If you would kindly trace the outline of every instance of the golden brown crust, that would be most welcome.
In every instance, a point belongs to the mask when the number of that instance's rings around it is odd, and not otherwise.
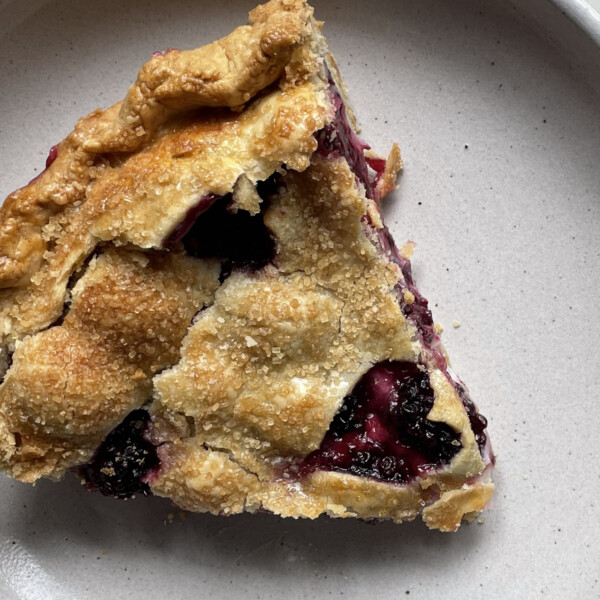
[[[400,307],[415,301],[399,266],[382,252],[376,237],[384,228],[376,201],[394,189],[401,162],[398,146],[392,149],[370,201],[345,159],[335,154],[319,158],[315,133],[331,122],[334,115],[325,60],[344,99],[347,91],[308,5],[302,0],[274,0],[250,12],[250,24],[203,48],[153,57],[144,67],[122,103],[87,116],[58,147],[56,160],[38,179],[11,195],[0,211],[0,358],[6,372],[0,388],[0,467],[23,481],[62,475],[67,468],[87,462],[103,439],[131,411],[152,400],[149,439],[159,448],[160,468],[149,479],[153,493],[171,498],[183,508],[220,514],[267,510],[286,516],[388,518],[398,522],[423,514],[428,526],[450,531],[486,505],[493,489],[464,407],[447,372],[428,360],[417,328]],[[427,418],[444,423],[458,434],[461,448],[449,464],[404,486],[338,472],[318,471],[302,477],[284,477],[284,467],[318,448],[344,398],[370,366],[388,360],[419,362],[427,371],[435,402]],[[172,235],[205,197],[231,194],[230,210],[262,215],[276,246],[272,264],[256,271],[236,270],[221,283],[219,261],[188,257]],[[256,185],[278,171],[280,188],[265,207]]]
[[[60,475],[66,467],[88,460],[100,441],[132,410],[147,402],[151,396],[151,378],[156,372],[178,360],[181,342],[194,314],[211,301],[218,284],[218,262],[202,261],[178,254],[149,253],[110,247],[92,262],[73,290],[73,302],[62,324],[25,338],[16,348],[11,366],[0,389],[0,419],[5,436],[3,440],[4,466],[14,476],[30,482],[42,475]]]
[[[172,468],[163,470],[152,485],[156,493],[173,499],[179,507],[196,512],[208,512],[219,515],[228,515],[242,512],[250,507],[247,499],[259,486],[258,479],[233,461],[227,452],[207,449],[195,438],[169,448],[169,452],[160,451],[162,461],[171,464]]]
[[[375,198],[379,199],[383,198],[396,189],[396,181],[399,173],[403,167],[400,150],[397,144],[394,144],[389,154],[385,164],[385,168],[380,179],[377,183],[375,191]]]

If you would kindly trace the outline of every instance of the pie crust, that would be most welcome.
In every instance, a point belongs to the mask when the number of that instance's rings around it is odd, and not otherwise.
[[[183,509],[224,515],[263,509],[284,516],[315,518],[322,514],[403,521],[421,514],[429,527],[450,531],[482,511],[492,496],[490,473],[494,461],[482,418],[449,365],[424,300],[412,282],[408,246],[397,252],[381,217],[378,200],[394,189],[401,162],[397,146],[382,160],[357,139],[344,85],[311,9],[303,0],[273,0],[251,11],[248,25],[199,50],[158,52],[144,66],[122,102],[81,119],[72,133],[51,152],[45,172],[9,196],[0,210],[0,322],[3,381],[0,387],[0,466],[8,475],[31,483],[42,477],[61,478],[68,469],[78,469],[91,488],[99,486],[88,476],[103,444],[128,415],[141,408],[150,415],[143,436],[156,451],[154,467],[143,474],[142,492],[168,497]],[[427,428],[438,424],[455,437],[451,459],[418,465],[416,475],[393,481],[337,468],[307,468],[307,458],[320,451],[345,400],[374,365],[411,364],[424,376],[433,404],[427,415]],[[263,262],[251,264],[200,253],[210,236],[195,229],[220,203],[242,223],[262,223],[273,247]],[[225,226],[214,235],[225,245],[239,234]],[[113,462],[99,470],[114,476]]]

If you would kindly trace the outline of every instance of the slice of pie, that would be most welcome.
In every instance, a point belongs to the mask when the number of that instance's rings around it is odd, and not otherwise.
[[[142,69],[122,103],[83,118],[65,140],[52,149],[44,173],[8,197],[0,212],[0,314],[2,381],[0,388],[0,466],[10,476],[29,482],[77,470],[87,487],[118,498],[147,493],[168,497],[184,509],[222,514],[264,510],[284,516],[315,518],[321,514],[406,521],[421,513],[428,526],[448,531],[481,512],[494,491],[489,475],[494,462],[483,418],[449,365],[426,302],[412,281],[409,244],[398,251],[381,218],[378,201],[394,188],[401,161],[396,145],[386,160],[377,156],[357,136],[342,81],[310,7],[301,0],[274,0],[250,12],[250,24],[199,50],[158,52]]]

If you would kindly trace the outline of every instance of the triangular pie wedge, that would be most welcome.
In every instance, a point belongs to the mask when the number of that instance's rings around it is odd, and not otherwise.
[[[2,370],[0,393],[0,467],[11,476],[27,482],[76,470],[87,487],[118,498],[147,493],[167,497],[183,509],[225,515],[258,510],[293,517],[337,516],[404,521],[421,514],[428,526],[450,532],[485,508],[494,492],[490,477],[494,461],[484,419],[449,366],[426,301],[414,285],[410,264],[411,243],[398,250],[382,220],[378,201],[394,188],[401,161],[396,145],[385,160],[377,156],[357,136],[344,85],[309,5],[300,0],[274,0],[251,11],[249,24],[198,50],[157,52],[143,68],[122,103],[83,118],[65,140],[52,149],[44,173],[8,198],[0,211],[0,319]]]

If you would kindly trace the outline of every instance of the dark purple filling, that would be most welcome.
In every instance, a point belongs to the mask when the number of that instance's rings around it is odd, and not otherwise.
[[[344,102],[333,81],[330,76],[330,92],[335,110],[335,115],[333,121],[327,125],[316,134],[318,145],[317,153],[326,158],[333,156],[343,156],[347,161],[353,172],[365,187],[367,198],[374,198],[374,183],[370,178],[367,164],[363,152],[371,147],[359,138],[349,122]]]
[[[486,432],[485,432],[487,425],[487,419],[477,411],[477,409],[463,385],[456,383],[455,387],[460,398],[467,412],[472,429],[481,454],[483,455],[487,440]]]
[[[274,256],[275,246],[269,231],[264,223],[262,214],[252,215],[243,209],[233,213],[229,209],[232,199],[230,194],[213,200],[211,206],[197,219],[190,225],[189,230],[181,240],[186,251],[191,255],[202,258],[213,257],[225,260],[224,269],[241,268],[260,269],[270,262]]]
[[[447,374],[448,370],[447,362],[440,348],[441,341],[439,336],[435,331],[431,312],[428,307],[428,301],[421,294],[415,284],[412,275],[411,264],[409,260],[401,256],[388,229],[385,227],[378,232],[379,243],[389,258],[399,266],[403,274],[405,284],[399,287],[399,301],[405,315],[417,328],[424,344],[432,360],[438,368]],[[482,455],[486,444],[487,438],[485,430],[487,426],[487,419],[478,412],[475,405],[462,385],[449,377],[459,396],[467,412],[479,448]],[[403,290],[409,290],[414,297],[414,301],[409,304],[404,300]]]
[[[146,480],[153,470],[157,469],[160,463],[155,446],[145,438],[145,434],[149,426],[150,416],[146,410],[138,409],[130,413],[123,422],[114,429],[106,438],[97,450],[94,456],[90,462],[80,467],[79,471],[88,489],[98,491],[107,496],[111,496],[122,499],[128,498],[136,494],[152,495]]]
[[[344,398],[343,405],[335,417],[320,447],[305,458],[300,468],[300,474],[305,475],[316,470],[333,470],[390,482],[406,483],[432,469],[448,463],[461,448],[458,434],[446,424],[430,421],[426,418],[434,404],[434,394],[427,375],[414,362],[382,362],[371,368],[361,379],[350,394]]]
[[[420,293],[413,280],[411,264],[409,260],[401,256],[388,229],[384,225],[384,228],[379,230],[379,241],[382,248],[389,258],[399,266],[403,274],[404,280],[401,291],[407,290],[411,292],[414,297],[414,301],[409,304],[405,302],[403,294],[399,294],[400,300],[405,316],[415,324],[421,333],[423,343],[428,347],[437,346],[440,341],[439,335],[435,332],[433,319],[431,312],[428,307],[428,300]],[[443,370],[446,368],[446,362],[442,355],[443,364],[438,366]]]
[[[208,194],[199,200],[195,205],[188,209],[184,218],[175,228],[163,242],[163,246],[167,249],[174,249],[177,244],[181,241],[192,228],[199,216],[208,210],[214,203],[214,202],[223,197],[213,194]]]
[[[4,371],[0,377],[0,386],[4,381],[5,377],[13,363],[13,354],[15,354],[11,351],[7,351],[6,363],[6,367]]]

